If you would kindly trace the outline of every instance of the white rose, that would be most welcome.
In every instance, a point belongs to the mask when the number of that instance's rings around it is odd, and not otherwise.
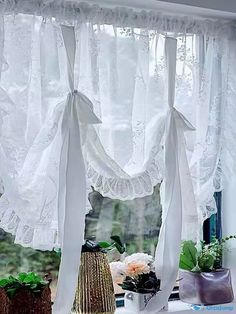
[[[124,263],[127,264],[135,262],[142,262],[148,265],[152,265],[154,261],[154,258],[150,255],[143,253],[136,253],[134,254],[133,254],[129,256],[128,256],[124,259]]]

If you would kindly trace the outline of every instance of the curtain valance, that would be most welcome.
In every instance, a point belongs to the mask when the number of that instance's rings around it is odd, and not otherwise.
[[[198,19],[190,17],[182,17],[168,16],[154,11],[150,11],[121,7],[104,7],[97,5],[91,5],[85,2],[79,2],[71,0],[42,0],[38,1],[18,0],[5,0],[0,2],[0,11],[4,14],[16,14],[20,13],[40,16],[49,18],[53,17],[64,23],[76,23],[91,22],[94,24],[103,24],[114,25],[118,27],[131,27],[152,29],[164,32],[172,32],[173,30],[178,34],[184,34],[188,33],[197,34],[220,35],[222,34],[231,37],[234,33],[235,24],[226,20],[202,19]]]

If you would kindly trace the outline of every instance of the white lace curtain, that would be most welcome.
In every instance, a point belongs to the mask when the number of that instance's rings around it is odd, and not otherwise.
[[[164,304],[172,287],[178,266],[179,245],[171,246],[173,240],[180,242],[181,236],[195,239],[203,220],[216,210],[213,195],[215,191],[221,189],[221,155],[224,124],[223,120],[228,80],[228,42],[232,33],[230,24],[214,21],[201,21],[168,17],[145,12],[136,13],[126,9],[107,9],[64,1],[41,1],[35,5],[26,1],[4,1],[0,6],[2,12],[0,34],[1,79],[0,84],[0,173],[4,193],[0,200],[0,226],[16,235],[15,242],[40,249],[50,249],[61,246],[64,252],[61,265],[58,296],[54,313],[66,313],[72,303],[83,233],[83,223],[85,212],[85,171],[87,175],[87,188],[91,185],[102,194],[113,198],[128,199],[151,194],[155,185],[163,179],[166,185],[163,193],[164,221],[157,250],[157,269],[163,283],[160,307]],[[62,285],[71,280],[66,299],[63,293]],[[184,140],[183,131],[192,128],[191,123],[196,131],[187,133]],[[172,231],[169,218],[179,223]],[[165,274],[165,266],[173,270],[168,278]],[[69,238],[76,239],[76,230],[79,241],[75,244]],[[168,199],[171,194],[171,186],[174,190],[175,197]],[[74,228],[68,228],[78,222],[79,231]],[[195,211],[196,206],[198,210],[198,220]]]

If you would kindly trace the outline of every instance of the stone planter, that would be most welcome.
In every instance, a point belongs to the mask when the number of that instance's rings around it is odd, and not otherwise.
[[[127,291],[126,290],[124,302],[125,300],[125,306],[126,310],[134,313],[138,313],[141,311],[145,310],[146,307],[148,303],[155,295],[150,293],[146,294],[143,294],[130,291]],[[168,306],[165,306],[162,311],[168,310]]]
[[[214,305],[228,303],[232,302],[234,298],[233,290],[232,288],[230,270],[228,269],[223,269],[215,271],[209,272],[204,272],[198,273],[182,270],[180,270],[179,275],[180,280],[179,283],[179,291],[180,299],[184,302],[192,304],[207,305]]]
[[[9,299],[4,289],[0,289],[0,313],[3,314],[52,314],[51,307],[51,292],[49,287],[45,287],[43,291],[39,295],[33,294],[30,290],[24,288],[18,290],[12,299]]]
[[[109,265],[107,258],[106,253],[98,252],[82,252],[81,259],[80,273],[77,292],[75,302],[75,306],[76,313],[91,314],[98,314],[102,313],[113,314],[116,308],[115,303],[115,298],[112,278]]]

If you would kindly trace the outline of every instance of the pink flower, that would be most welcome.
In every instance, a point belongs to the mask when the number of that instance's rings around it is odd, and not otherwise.
[[[133,277],[137,276],[141,274],[146,274],[150,272],[150,266],[149,266],[144,262],[132,262],[128,264],[127,263],[126,270],[126,274],[131,277]]]

